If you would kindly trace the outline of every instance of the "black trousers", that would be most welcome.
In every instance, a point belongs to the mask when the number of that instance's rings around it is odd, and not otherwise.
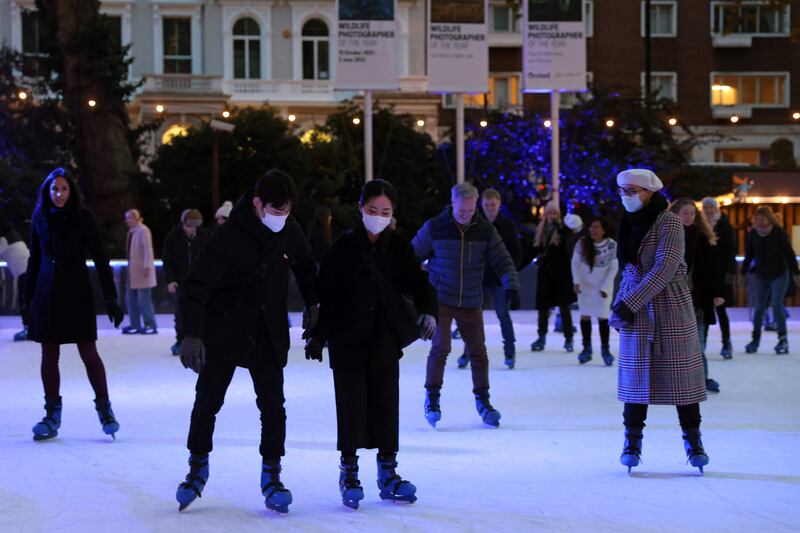
[[[641,404],[625,403],[623,415],[624,419],[624,426],[632,428],[644,428],[648,409],[648,404]],[[685,429],[696,428],[700,428],[701,419],[699,403],[695,403],[676,407],[681,428]]]
[[[381,362],[380,366],[369,360],[362,368],[333,369],[337,416],[337,450],[350,453],[360,448],[378,448],[381,453],[394,453],[398,452],[399,416],[399,359],[392,362]]]
[[[174,312],[174,320],[176,335],[176,340],[181,343],[184,337],[182,313],[180,307],[180,300],[181,290],[179,286],[173,296]]]
[[[261,361],[258,367],[249,369],[256,397],[256,403],[261,415],[261,437],[260,452],[263,458],[271,460],[278,459],[285,454],[286,415],[284,406],[283,381],[283,369],[271,357],[266,361]],[[195,401],[191,416],[191,423],[188,437],[187,446],[191,453],[200,454],[210,453],[213,448],[212,438],[217,414],[223,405],[226,392],[236,369],[233,363],[215,361],[207,364],[197,378]]]
[[[726,309],[726,304],[715,307],[717,319],[723,341],[730,341],[730,323]],[[705,337],[707,338],[709,328],[709,324],[704,324],[705,330]]]
[[[573,325],[570,304],[562,304],[558,307],[561,317],[563,330],[565,338],[569,339],[573,338]],[[548,324],[550,313],[550,309],[538,309],[538,335],[542,337],[546,336],[548,328]]]

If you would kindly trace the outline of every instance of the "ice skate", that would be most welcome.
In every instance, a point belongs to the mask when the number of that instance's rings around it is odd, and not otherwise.
[[[341,457],[340,468],[339,487],[343,505],[354,509],[358,509],[360,500],[364,500],[364,492],[362,487],[358,478],[358,473],[359,469],[357,464],[358,456],[352,457]]]
[[[475,392],[475,400],[476,408],[484,423],[494,427],[498,427],[501,416],[500,412],[495,409],[489,402],[489,394],[488,389],[480,389]]]
[[[39,441],[51,439],[57,437],[61,422],[62,400],[59,396],[51,398],[45,397],[45,403],[44,407],[46,411],[45,417],[32,428],[34,441]]]
[[[288,513],[288,507],[292,502],[292,492],[286,488],[280,480],[281,465],[280,467],[280,460],[263,461],[262,467],[261,484],[262,495],[265,497],[265,506],[269,509],[282,514]]]
[[[546,338],[544,335],[540,335],[537,340],[532,343],[531,346],[531,351],[543,351],[545,348],[545,342]]]
[[[397,463],[395,454],[382,455],[378,454],[377,458],[378,474],[377,484],[380,491],[380,498],[386,500],[412,503],[417,500],[416,493],[416,487],[410,482],[401,478],[396,472]]]
[[[120,426],[115,417],[108,399],[103,399],[99,398],[94,400],[99,419],[104,433],[111,436],[115,441],[115,434],[119,429]]]
[[[774,348],[776,354],[789,354],[789,346],[788,341],[786,335],[780,335],[778,344]]]
[[[468,354],[462,354],[457,360],[457,365],[459,369],[461,369],[466,368],[469,364],[469,359],[467,355]]]
[[[191,454],[188,461],[190,468],[184,482],[179,484],[176,494],[176,499],[179,504],[179,511],[183,510],[191,504],[196,498],[200,497],[207,481],[209,476],[209,458],[208,454]]]
[[[601,355],[606,366],[612,366],[615,359],[613,355],[612,355],[608,346],[603,346],[601,349]]]
[[[732,358],[732,345],[729,339],[724,339],[722,343],[722,347],[720,351],[720,355],[726,360]]]
[[[625,438],[623,451],[620,457],[621,464],[628,467],[628,474],[631,474],[631,468],[639,465],[641,461],[642,445],[643,433],[642,428],[626,428],[625,433]]]
[[[709,458],[703,447],[701,439],[701,433],[697,427],[684,430],[683,435],[684,445],[688,463],[699,469],[702,475],[704,472],[704,468],[709,462]]]
[[[441,414],[439,402],[440,396],[440,390],[426,389],[426,397],[424,406],[425,418],[431,426],[435,428],[437,422],[441,420]]]
[[[577,358],[580,364],[584,364],[592,360],[592,349],[591,345],[584,344],[583,350],[578,354]]]

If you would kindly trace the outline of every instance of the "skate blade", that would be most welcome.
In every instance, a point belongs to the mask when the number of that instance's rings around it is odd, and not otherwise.
[[[356,510],[359,508],[359,500],[343,500],[343,505],[349,508]]]
[[[411,504],[417,501],[416,495],[400,496],[393,495],[389,493],[381,493],[380,495],[381,499],[392,502],[405,503]]]
[[[289,511],[288,505],[271,505],[267,503],[265,503],[266,508],[279,514],[287,514]]]
[[[48,440],[55,439],[53,438],[57,437],[57,433],[53,434],[48,434],[44,435],[34,434],[33,436],[33,440],[38,442]]]

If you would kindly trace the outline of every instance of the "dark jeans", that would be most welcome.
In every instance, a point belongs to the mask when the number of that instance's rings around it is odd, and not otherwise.
[[[180,307],[180,286],[178,288],[173,296],[174,312],[174,320],[176,335],[176,339],[179,343],[183,341],[184,336],[183,329],[183,322],[182,313]]]
[[[723,304],[715,308],[718,323],[721,333],[723,342],[730,341],[730,321],[726,309],[727,305]],[[704,326],[704,335],[707,340],[709,328],[707,322]]]
[[[504,355],[509,356],[514,355],[515,334],[504,287],[502,285],[494,287],[485,287],[486,290],[490,292],[494,308],[500,324],[504,347]]]
[[[451,324],[454,319],[465,344],[465,353],[469,358],[473,384],[473,391],[489,387],[488,366],[482,308],[460,308],[439,304],[437,329],[432,340],[432,344],[427,361],[427,367],[425,387],[429,389],[440,389],[443,384],[444,371],[447,358],[451,350]]]
[[[648,404],[641,404],[625,403],[623,415],[625,427],[632,428],[644,428],[648,409]],[[700,408],[699,403],[695,403],[676,407],[680,424],[682,429],[699,428],[701,421]]]
[[[260,453],[264,459],[275,460],[284,455],[286,416],[284,406],[283,381],[283,369],[270,357],[261,363],[258,368],[249,369],[256,396],[256,403],[261,415],[261,436]],[[207,364],[199,374],[196,385],[196,396],[192,413],[187,445],[190,452],[196,454],[206,454],[211,452],[213,448],[212,438],[217,414],[223,405],[226,392],[236,369],[233,363],[215,361]]]
[[[704,369],[704,375],[706,380],[708,380],[708,365],[707,358],[705,354],[706,348],[706,334],[708,329],[705,323],[704,316],[704,311],[700,308],[694,308],[698,332],[700,343],[702,360]]]
[[[572,339],[574,330],[573,325],[570,304],[563,304],[558,307],[562,320],[562,325],[565,338]],[[550,309],[538,309],[538,333],[539,337],[545,337],[547,333]]]
[[[370,361],[362,368],[333,370],[337,418],[337,449],[347,455],[359,448],[377,448],[383,453],[396,453],[398,449],[399,417],[399,361],[395,359],[393,363],[377,365]]]
[[[756,287],[756,306],[753,321],[753,337],[760,337],[762,325],[763,314],[768,305],[772,307],[774,318],[777,324],[777,331],[779,336],[785,336],[787,332],[786,323],[786,317],[783,305],[787,288],[789,283],[789,273],[788,270],[780,276],[771,280],[762,278],[758,276],[754,276]]]

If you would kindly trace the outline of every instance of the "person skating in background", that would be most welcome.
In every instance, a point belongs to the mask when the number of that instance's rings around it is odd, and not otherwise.
[[[96,397],[94,403],[104,433],[113,436],[120,429],[110,404],[105,367],[96,349],[97,331],[94,295],[86,262],[87,250],[94,261],[109,318],[116,329],[123,320],[123,312],[117,301],[117,294],[108,257],[100,238],[98,226],[91,212],[83,207],[80,191],[72,177],[62,168],[57,168],[50,173],[41,185],[37,204],[32,217],[31,241],[24,300],[29,309],[28,338],[42,345],[41,376],[45,394],[45,417],[33,427],[33,439],[39,441],[56,437],[61,424],[62,400],[60,393],[59,357],[61,345],[75,343]]]
[[[597,318],[601,342],[601,353],[604,363],[608,366],[613,364],[614,358],[610,351],[609,340],[610,331],[608,319],[613,298],[614,282],[619,266],[617,255],[617,242],[609,237],[610,232],[607,220],[602,217],[594,217],[589,223],[586,235],[579,240],[573,252],[571,263],[571,269],[575,293],[577,294],[583,349],[578,356],[578,360],[582,365],[592,360],[591,322],[592,318]]]
[[[184,337],[182,318],[179,302],[180,298],[181,285],[186,277],[192,264],[196,261],[204,249],[210,236],[202,227],[203,219],[201,212],[195,209],[187,209],[182,212],[179,223],[167,234],[162,247],[162,255],[164,276],[168,293],[173,294],[174,310],[174,319],[176,335],[176,342],[171,348],[171,353],[176,356],[180,354],[182,341]]]
[[[621,172],[617,177],[618,192],[625,210],[620,222],[618,245],[618,257],[622,271],[622,278],[609,322],[621,334],[618,361],[618,399],[624,403],[625,440],[620,462],[630,470],[641,462],[643,431],[649,405],[676,405],[688,462],[701,470],[710,461],[702,445],[700,429],[701,417],[699,403],[707,398],[699,335],[688,280],[683,226],[678,216],[669,211],[666,198],[658,192],[663,188],[662,182],[651,170],[632,169]]]
[[[128,261],[128,270],[126,300],[129,318],[129,324],[121,330],[123,334],[157,334],[157,327],[154,307],[152,297],[152,290],[156,285],[156,273],[151,231],[143,222],[141,214],[135,209],[130,209],[125,214],[125,222],[129,229],[127,237],[126,254]]]
[[[217,210],[215,214],[215,220],[217,226],[222,226],[228,219],[233,208],[233,203],[230,201],[225,201]]]
[[[698,327],[707,391],[720,392],[720,387],[717,381],[709,378],[708,364],[705,353],[707,325],[716,323],[714,308],[724,303],[724,290],[723,285],[724,277],[716,248],[717,242],[716,236],[706,220],[702,211],[698,210],[693,201],[687,198],[676,200],[670,207],[670,211],[679,216],[685,232],[685,260],[688,271],[688,281]]]
[[[309,226],[308,233],[308,238],[313,254],[318,265],[321,264],[325,254],[332,243],[332,216],[330,208],[323,206],[318,206],[315,210],[313,218]]]
[[[563,219],[563,223],[570,231],[570,237],[567,248],[568,257],[572,257],[576,245],[583,235],[584,226],[582,218],[578,214],[570,212]],[[556,333],[563,333],[563,327],[560,308],[556,308],[556,312],[553,331]],[[577,330],[573,324],[573,337]],[[573,303],[570,307],[576,307]]]
[[[286,415],[284,406],[283,373],[289,348],[289,331],[286,306],[290,269],[294,274],[307,309],[307,326],[313,329],[318,314],[315,287],[316,266],[302,228],[289,215],[297,200],[297,189],[291,177],[279,170],[271,170],[258,179],[254,187],[237,201],[227,222],[215,230],[203,253],[195,261],[181,287],[180,301],[184,335],[180,356],[183,365],[198,373],[188,439],[190,472],[175,494],[182,510],[201,495],[209,476],[209,456],[216,419],[237,366],[248,368],[256,395],[256,403],[261,416],[261,490],[267,508],[282,513],[287,512],[293,496],[280,480],[281,458],[285,453]]]
[[[337,449],[341,452],[340,471],[340,492],[344,505],[357,509],[364,494],[358,476],[357,449],[377,449],[378,483],[381,499],[411,502],[416,501],[416,487],[396,474],[396,457],[399,447],[399,361],[404,347],[399,334],[400,327],[392,322],[393,310],[405,294],[412,298],[422,338],[428,341],[436,330],[437,297],[409,242],[388,228],[397,202],[397,192],[391,184],[383,180],[372,180],[363,187],[359,203],[362,219],[332,245],[321,266],[317,283],[320,299],[320,319],[306,346],[306,357],[322,361],[322,347],[328,342],[330,366],[333,371],[337,418]]]
[[[431,283],[437,291],[438,306],[438,323],[427,361],[426,383],[425,417],[434,428],[441,418],[440,397],[446,361],[451,349],[451,325],[454,319],[466,345],[466,353],[470,360],[474,395],[477,409],[484,423],[498,427],[501,414],[490,404],[488,356],[486,352],[482,305],[484,272],[489,265],[501,280],[509,307],[515,311],[520,305],[518,274],[512,259],[495,228],[477,213],[478,190],[470,183],[461,183],[451,189],[451,204],[439,215],[425,222],[412,241],[417,256],[423,261],[428,260],[427,269]]]
[[[570,249],[571,231],[562,224],[559,205],[551,201],[546,204],[543,217],[537,226],[534,244],[537,256],[536,308],[538,312],[538,339],[531,344],[531,351],[541,351],[545,349],[547,331],[551,307],[557,307],[561,314],[565,339],[564,348],[567,352],[572,352],[574,331],[570,307],[577,299],[574,290],[570,266],[571,262]]]
[[[491,297],[493,306],[499,321],[503,340],[504,361],[509,369],[513,369],[515,364],[515,336],[504,287],[493,269],[487,268],[484,275],[483,285],[484,289]],[[522,251],[514,222],[500,213],[502,201],[500,193],[493,189],[485,189],[481,195],[481,209],[487,221],[494,226],[501,238],[516,268],[519,268]],[[458,368],[465,368],[469,363],[469,358],[465,352],[458,360]]]
[[[13,341],[23,341],[28,340],[27,311],[24,307],[24,298],[25,284],[27,277],[26,270],[30,253],[28,247],[23,238],[9,222],[0,223],[0,261],[6,261],[9,272],[16,283],[17,300],[23,325],[23,329],[13,335]]]
[[[726,359],[732,359],[732,349],[730,323],[726,308],[734,304],[733,287],[737,271],[736,258],[736,240],[735,233],[727,215],[720,212],[718,204],[714,198],[707,197],[702,200],[703,212],[717,239],[717,244],[714,250],[720,269],[720,273],[723,277],[722,284],[724,304],[714,307],[722,338],[722,347],[719,355]],[[707,322],[704,334],[706,341],[709,326]]]
[[[753,218],[754,229],[750,232],[744,261],[741,272],[745,276],[750,270],[751,263],[755,260],[754,279],[756,286],[756,303],[753,324],[752,340],[746,347],[746,353],[756,353],[760,344],[762,323],[764,310],[771,304],[774,317],[777,323],[778,343],[774,349],[777,354],[788,354],[789,346],[787,336],[786,319],[783,306],[783,302],[789,283],[789,276],[793,275],[797,284],[800,275],[795,254],[787,235],[771,209],[761,205],[755,212]]]

